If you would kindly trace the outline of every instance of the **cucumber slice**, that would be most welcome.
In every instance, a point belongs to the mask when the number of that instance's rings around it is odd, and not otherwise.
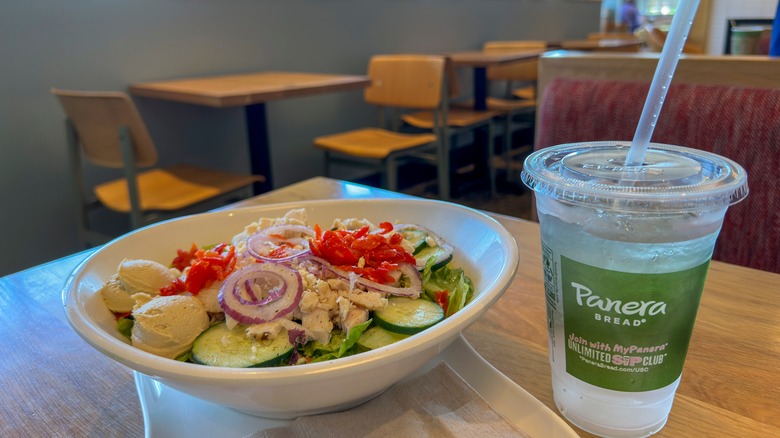
[[[228,329],[224,321],[209,328],[198,336],[194,342],[192,350],[192,358],[194,362],[205,365],[239,368],[276,366],[286,362],[291,357],[294,347],[289,340],[287,330],[283,329],[274,340],[254,340],[247,337],[243,328],[237,326],[232,330]]]
[[[421,250],[426,247],[429,234],[424,230],[418,228],[414,225],[400,225],[395,228],[398,233],[399,233],[411,244],[414,249],[413,254],[417,254]]]
[[[423,270],[432,257],[434,260],[433,265],[431,269],[435,271],[447,265],[453,258],[454,247],[443,243],[437,246],[427,246],[414,255],[416,260],[416,266],[419,270]]]
[[[383,347],[399,341],[408,337],[408,335],[406,335],[390,332],[378,326],[374,326],[364,332],[358,340],[357,343],[360,348],[364,350],[371,350]]]
[[[383,309],[374,312],[375,323],[380,327],[394,333],[410,335],[424,330],[436,324],[444,319],[444,311],[439,305],[431,301],[424,299],[413,299],[405,297],[392,297],[388,299],[388,305]]]

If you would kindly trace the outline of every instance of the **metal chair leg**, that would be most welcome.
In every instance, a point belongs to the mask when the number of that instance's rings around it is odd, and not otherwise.
[[[140,196],[137,183],[137,177],[136,160],[133,148],[130,131],[127,126],[120,126],[118,134],[123,158],[125,178],[128,188],[128,193],[131,206],[131,225],[134,230],[144,225],[143,214],[140,201]]]
[[[330,152],[326,150],[324,153],[324,176],[329,177],[330,177],[330,166],[331,156]]]
[[[92,245],[88,236],[89,230],[88,202],[85,191],[86,191],[78,136],[71,119],[66,119],[66,129],[72,179],[75,194],[76,194],[78,205],[79,237],[82,244],[85,248]]]
[[[493,123],[491,120],[487,125],[487,158],[490,183],[491,196],[494,197],[497,195],[496,180],[496,170],[495,161],[493,160],[494,150],[494,142],[493,144],[494,136]]]
[[[384,185],[388,190],[393,191],[398,191],[398,175],[397,162],[394,156],[391,154],[385,159],[384,168]]]
[[[513,167],[510,162],[510,152],[512,144],[512,132],[511,128],[512,120],[512,112],[506,114],[505,119],[504,133],[503,152],[502,150],[504,164],[506,171],[505,175],[507,183],[513,181]]]
[[[439,195],[440,199],[445,200],[450,200],[450,141],[449,134],[446,129],[443,129],[439,139],[438,166],[437,172]]]

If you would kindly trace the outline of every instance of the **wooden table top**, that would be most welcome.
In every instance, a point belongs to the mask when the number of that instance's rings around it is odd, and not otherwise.
[[[91,251],[87,251],[21,272],[0,278],[0,300],[3,316],[0,320],[0,379],[0,437],[51,436],[143,436],[143,422],[131,371],[88,346],[67,324],[59,293],[69,274]],[[681,382],[668,423],[656,437],[757,437],[780,436],[780,275],[712,261]],[[465,337],[485,359],[556,412],[553,402],[547,348],[545,309],[538,224],[508,216],[494,215],[516,238],[520,252],[520,264],[517,275],[501,299],[465,332]],[[404,195],[323,178],[315,178],[247,200],[231,207],[246,206],[309,199],[387,197]]]
[[[523,50],[525,51],[494,53],[488,53],[481,51],[474,51],[452,52],[444,54],[457,66],[486,67],[494,65],[498,65],[536,58],[540,57],[544,52],[544,50]]]
[[[616,49],[625,49],[638,47],[643,44],[643,40],[635,39],[618,38],[614,39],[586,40],[573,40],[561,41],[554,46],[568,50],[593,50]]]
[[[129,88],[130,93],[136,96],[167,100],[214,107],[224,107],[243,106],[275,100],[305,96],[322,93],[360,89],[370,86],[370,79],[366,76],[331,74],[269,71],[265,72],[184,79],[179,79],[132,84]]]

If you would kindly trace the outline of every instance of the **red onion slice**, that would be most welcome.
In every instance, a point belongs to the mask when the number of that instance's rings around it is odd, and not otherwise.
[[[312,228],[301,225],[279,225],[262,230],[255,233],[247,239],[247,252],[252,256],[260,260],[277,263],[288,261],[309,253],[309,238],[315,237],[316,233]],[[302,247],[288,256],[276,258],[267,256],[268,248],[274,249],[284,243]],[[284,239],[278,239],[278,235],[286,236]]]
[[[274,272],[266,271],[259,272],[257,277],[245,280],[242,288],[237,284],[234,292],[241,303],[251,305],[266,305],[279,299],[284,295],[287,285],[282,277]],[[268,295],[263,298],[258,298],[253,285]]]
[[[283,265],[262,263],[248,265],[232,273],[223,284],[218,295],[219,304],[225,314],[240,323],[247,324],[256,324],[268,322],[286,315],[293,311],[298,305],[301,299],[303,291],[302,279],[297,271]],[[273,285],[267,279],[277,275],[284,287],[281,291],[270,291],[267,297],[258,301],[244,299],[247,283],[251,284],[260,280],[258,284]]]
[[[237,295],[239,299],[242,303],[247,304],[255,303],[259,300],[251,286],[253,282],[252,280],[246,280],[244,283],[244,288],[236,291]]]

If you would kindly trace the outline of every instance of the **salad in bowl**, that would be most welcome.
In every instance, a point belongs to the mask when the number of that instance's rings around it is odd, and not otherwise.
[[[421,368],[452,342],[498,300],[512,281],[519,262],[517,246],[511,234],[496,220],[476,210],[446,202],[420,199],[355,199],[294,202],[211,212],[165,221],[126,234],[97,249],[74,270],[63,289],[63,303],[68,322],[83,339],[107,357],[173,389],[215,404],[270,418],[291,418],[346,409],[368,400]],[[398,300],[424,304],[434,311],[423,318],[383,314]],[[367,246],[368,256],[357,257],[357,265],[334,257],[350,257],[338,248],[348,241]],[[178,306],[175,301],[186,301],[181,320],[165,308]],[[364,224],[336,224],[335,218],[356,218]],[[429,257],[415,249],[427,238]],[[181,323],[180,331],[167,332],[168,325]],[[414,238],[414,227],[429,235]],[[278,351],[268,347],[275,342],[283,345]],[[371,246],[398,252],[371,251]],[[306,218],[297,216],[302,208]]]
[[[364,218],[336,218],[325,228],[319,224],[310,224],[306,208],[296,208],[279,217],[262,217],[248,224],[228,241],[176,250],[168,265],[153,260],[123,259],[113,276],[100,289],[104,302],[117,319],[117,328],[136,348],[164,357],[203,365],[246,368],[304,364],[335,359],[386,346],[432,327],[463,308],[474,294],[473,283],[461,268],[452,263],[454,248],[434,232],[421,225],[384,222],[376,224]]]

